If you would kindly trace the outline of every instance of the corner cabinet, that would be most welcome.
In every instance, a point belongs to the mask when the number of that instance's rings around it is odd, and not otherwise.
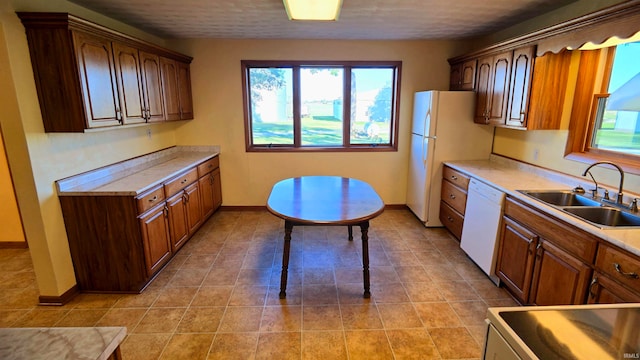
[[[139,195],[120,195],[108,193],[60,196],[60,200],[78,287],[85,292],[139,293],[148,285],[158,272],[193,235],[222,203],[219,163],[217,156],[180,171],[178,175],[155,186]]]
[[[189,65],[192,58],[125,35],[66,13],[39,13],[17,12],[26,31],[45,132],[82,132],[86,130],[168,120],[193,119]],[[163,74],[162,62],[171,62],[173,66],[171,74]]]

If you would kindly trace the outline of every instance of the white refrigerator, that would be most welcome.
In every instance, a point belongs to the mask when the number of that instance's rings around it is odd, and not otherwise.
[[[423,91],[415,93],[414,100],[409,167],[407,190],[407,205],[426,227],[438,227],[443,225],[439,220],[440,197],[442,180],[443,161],[488,159],[491,153],[494,127],[486,125],[478,125],[473,122],[475,105],[475,93],[468,91]]]

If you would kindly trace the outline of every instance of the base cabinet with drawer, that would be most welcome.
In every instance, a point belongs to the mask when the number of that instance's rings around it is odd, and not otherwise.
[[[523,304],[546,305],[584,304],[592,272],[591,265],[595,256],[598,239],[591,235],[535,209],[529,207],[512,198],[506,197],[496,269],[496,273],[515,298]]]
[[[594,273],[589,289],[588,303],[609,303],[640,302],[640,257],[636,256],[609,244],[601,243],[598,249],[595,264],[596,271]]]
[[[458,240],[461,238],[466,202],[467,192],[469,181],[469,177],[445,165],[443,171],[443,178],[441,192],[441,200],[439,218],[443,224]]]
[[[220,174],[218,159],[215,157],[184,171],[179,175],[137,196],[129,195],[104,195],[60,196],[61,205],[77,282],[80,291],[89,292],[139,293],[145,288],[157,273],[188,240],[220,204],[204,213],[201,206],[202,196],[200,189],[201,180],[208,174]],[[211,182],[206,191],[221,202],[220,180]],[[198,167],[206,164],[212,168],[204,177],[198,178]]]

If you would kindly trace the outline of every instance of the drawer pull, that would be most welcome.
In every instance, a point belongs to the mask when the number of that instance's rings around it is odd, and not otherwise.
[[[152,198],[148,199],[149,202],[153,202],[157,200],[158,198],[158,196],[156,195]]]
[[[639,277],[639,275],[637,273],[633,272],[626,272],[622,271],[621,266],[617,263],[613,263],[613,265],[616,271],[617,272],[622,275],[628,278],[634,279],[638,279]]]
[[[459,180],[458,179],[458,177],[454,175],[451,175],[451,179],[455,181]]]
[[[181,184],[183,184],[187,182],[188,180],[189,179],[185,179],[181,181]]]
[[[454,220],[451,216],[447,216],[448,221],[453,222]]]
[[[597,294],[593,291],[595,286],[598,284],[598,280],[597,277],[594,277],[589,287],[589,296],[590,298],[595,299]]]
[[[449,196],[451,200],[452,198],[452,200],[456,198],[457,197],[453,194],[450,194]]]

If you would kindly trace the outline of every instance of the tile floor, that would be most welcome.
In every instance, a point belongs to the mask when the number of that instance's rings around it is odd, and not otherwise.
[[[264,211],[218,211],[179,252],[141,295],[115,295],[81,294],[64,307],[37,306],[38,291],[28,250],[0,249],[0,327],[126,326],[129,334],[121,346],[124,359],[478,359],[481,352],[487,306],[511,306],[516,305],[503,289],[495,287],[458,247],[458,242],[443,229],[426,229],[407,210],[388,210],[371,222],[369,247],[371,262],[371,299],[363,299],[360,232],[354,230],[354,242],[347,241],[347,227],[295,227],[292,241],[288,290],[286,301],[278,298],[282,251],[283,221]]]

